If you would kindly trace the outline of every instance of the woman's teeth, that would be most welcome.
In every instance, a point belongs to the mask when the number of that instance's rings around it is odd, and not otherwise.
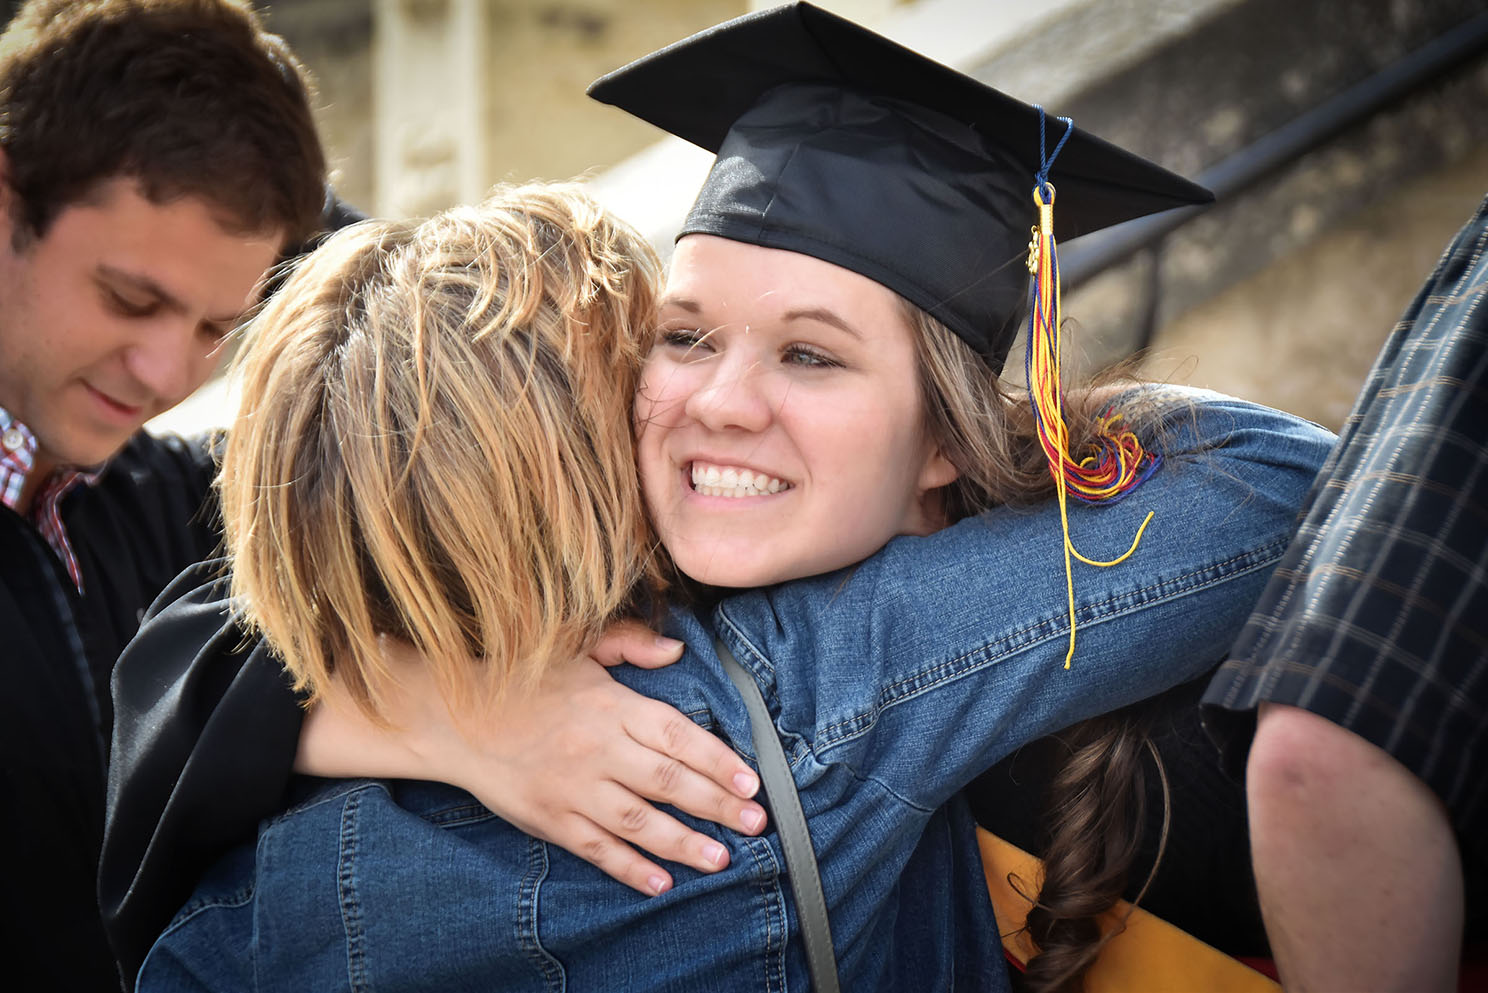
[[[774,494],[791,487],[782,480],[749,470],[731,467],[703,466],[694,464],[691,470],[691,481],[694,489],[703,495],[719,497],[740,498]]]

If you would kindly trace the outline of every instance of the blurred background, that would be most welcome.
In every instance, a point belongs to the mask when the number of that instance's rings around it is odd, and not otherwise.
[[[1064,246],[1065,306],[1083,367],[1092,368],[1139,353],[1144,376],[1211,387],[1283,407],[1335,428],[1341,423],[1380,345],[1451,237],[1488,191],[1488,15],[1478,0],[1047,0],[824,0],[824,5],[993,85],[1218,189],[1222,202],[1175,227],[1167,220]],[[276,0],[265,14],[319,79],[320,118],[341,196],[372,215],[413,216],[478,197],[497,181],[581,176],[664,252],[710,161],[704,153],[583,96],[592,78],[662,45],[751,8],[744,0]],[[232,393],[218,382],[158,426],[191,431],[230,417]]]

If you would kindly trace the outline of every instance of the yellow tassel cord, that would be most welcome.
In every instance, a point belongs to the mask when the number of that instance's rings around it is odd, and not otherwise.
[[[1091,560],[1074,549],[1070,535],[1067,501],[1070,494],[1084,502],[1113,502],[1127,495],[1153,472],[1161,460],[1144,451],[1133,431],[1120,425],[1120,415],[1108,415],[1099,420],[1096,434],[1101,450],[1076,462],[1068,455],[1068,429],[1063,416],[1063,398],[1060,380],[1061,358],[1061,287],[1053,227],[1054,187],[1046,182],[1034,188],[1033,198],[1039,212],[1039,224],[1032,229],[1028,265],[1034,284],[1026,363],[1027,381],[1039,438],[1054,477],[1060,514],[1070,628],[1069,645],[1063,668],[1070,669],[1075,647],[1076,615],[1071,557],[1094,567],[1113,567],[1134,554],[1153,513],[1149,511],[1127,552],[1107,562]]]

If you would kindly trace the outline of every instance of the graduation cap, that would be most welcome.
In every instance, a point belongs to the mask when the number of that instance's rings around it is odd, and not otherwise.
[[[1170,208],[1213,201],[1210,191],[1044,112],[809,3],[799,2],[733,19],[642,58],[592,83],[588,93],[715,153],[718,157],[680,233],[702,233],[813,256],[874,279],[940,320],[1000,371],[1025,310],[1031,273],[1035,297],[1029,322],[1028,391],[1039,440],[1049,461],[1061,512],[1063,557],[1069,588],[1069,666],[1076,642],[1072,555],[1094,566],[1114,566],[1135,552],[1141,531],[1127,554],[1106,564],[1078,555],[1071,542],[1066,497],[1093,503],[1122,499],[1148,478],[1160,462],[1116,416],[1102,418],[1092,451],[1070,454],[1059,377],[1059,282],[1055,242]]]
[[[940,320],[1000,370],[1017,330],[1027,297],[1029,230],[1039,219],[1031,191],[1046,180],[1057,188],[1058,214],[1053,233],[1064,239],[1169,208],[1212,201],[1210,191],[1062,121],[1046,120],[1042,111],[829,12],[801,2],[739,17],[652,53],[595,81],[588,93],[717,154],[717,160],[681,230],[809,254],[866,276],[888,287]]]

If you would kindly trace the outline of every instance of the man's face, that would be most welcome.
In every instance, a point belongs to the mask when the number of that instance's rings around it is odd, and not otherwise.
[[[47,471],[60,465],[91,466],[113,455],[148,420],[183,400],[210,376],[219,359],[222,341],[254,298],[265,270],[273,263],[283,239],[280,232],[242,235],[223,230],[206,200],[189,196],[159,205],[145,198],[132,178],[116,178],[101,184],[87,200],[64,208],[43,235],[14,247],[13,193],[5,186],[0,204],[0,405],[25,424],[38,439],[37,469]]]

